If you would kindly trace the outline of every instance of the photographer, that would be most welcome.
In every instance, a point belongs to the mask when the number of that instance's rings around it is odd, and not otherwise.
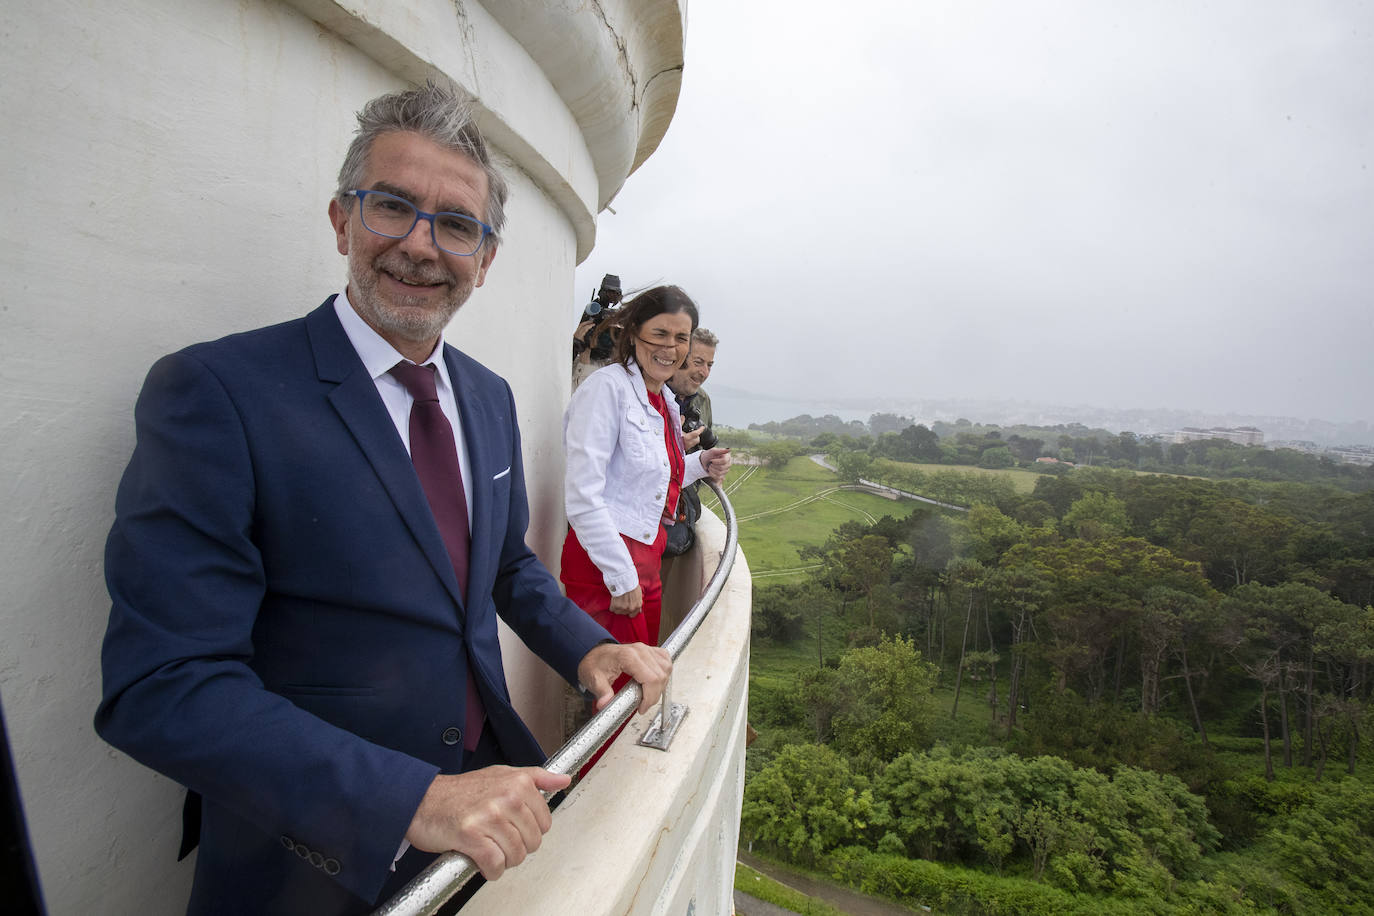
[[[709,395],[701,388],[712,370],[718,337],[702,326],[693,331],[689,355],[668,382],[681,411],[683,438],[687,453],[717,447],[717,438],[712,428],[712,411]],[[698,484],[694,483],[682,488],[675,514],[676,525],[669,527],[665,556],[678,556],[690,550],[695,541],[694,527],[701,510]]]
[[[574,334],[572,345],[572,387],[574,391],[588,375],[609,363],[615,344],[614,333],[619,317],[619,308],[622,298],[622,291],[618,275],[606,274],[603,278],[600,288],[584,310]]]

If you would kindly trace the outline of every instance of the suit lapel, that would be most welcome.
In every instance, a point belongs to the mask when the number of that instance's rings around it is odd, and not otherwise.
[[[365,370],[335,314],[332,297],[307,317],[307,327],[320,380],[337,385],[329,392],[328,399],[369,461],[425,556],[460,608],[464,603],[448,554],[413,466],[371,378]]]

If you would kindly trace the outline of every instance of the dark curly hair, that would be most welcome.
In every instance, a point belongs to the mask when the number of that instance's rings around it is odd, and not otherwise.
[[[695,331],[699,323],[699,315],[696,303],[677,285],[664,285],[651,288],[638,294],[624,304],[616,321],[619,330],[612,356],[614,362],[628,366],[634,358],[634,341],[645,322],[659,315],[685,313],[690,317],[692,330]]]

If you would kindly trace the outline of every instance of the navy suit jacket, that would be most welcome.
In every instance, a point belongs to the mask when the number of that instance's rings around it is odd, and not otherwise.
[[[151,369],[136,406],[137,446],[120,485],[105,561],[112,611],[103,649],[104,694],[95,725],[106,740],[204,796],[204,817],[190,913],[339,913],[365,911],[380,893],[411,817],[435,774],[462,771],[466,679],[471,659],[492,732],[510,763],[538,764],[545,755],[510,705],[497,635],[498,612],[531,649],[573,684],[580,659],[608,634],[559,592],[556,582],[525,544],[528,511],[513,397],[506,382],[451,346],[444,349],[470,456],[472,527],[468,601],[464,600],[407,450],[333,309],[332,298],[305,318],[195,346],[164,358]]]

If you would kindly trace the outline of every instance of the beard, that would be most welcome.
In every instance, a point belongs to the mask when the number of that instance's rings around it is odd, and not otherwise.
[[[403,255],[390,251],[377,256],[369,263],[351,253],[349,257],[349,277],[350,301],[368,323],[385,336],[389,334],[414,343],[428,343],[439,337],[456,312],[471,294],[475,284],[470,280],[465,282],[436,264],[418,265],[411,262]],[[414,283],[427,284],[447,283],[447,293],[437,300],[420,296],[392,296],[383,294],[380,289],[380,277],[382,273]]]

